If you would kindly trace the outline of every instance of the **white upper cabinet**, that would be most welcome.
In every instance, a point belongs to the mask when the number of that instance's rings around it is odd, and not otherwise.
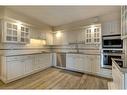
[[[93,41],[95,44],[100,43],[101,37],[100,33],[101,35],[101,28],[99,27],[95,27],[93,31],[93,37],[94,35],[93,40]]]
[[[121,9],[121,35],[122,39],[127,38],[127,6],[122,6]]]
[[[92,25],[87,27],[86,27],[84,32],[85,34],[85,44],[100,44],[101,36],[101,26],[99,25]]]
[[[30,28],[26,26],[21,25],[20,28],[20,42],[23,43],[29,43],[30,41]]]
[[[4,43],[21,43],[25,44],[30,42],[30,27],[26,25],[20,24],[14,21],[6,20],[2,19],[4,20],[1,20],[1,29],[2,27],[1,32],[1,39],[2,37],[1,41]]]
[[[85,31],[85,43],[90,44],[92,43],[92,29],[90,28],[86,28]]]
[[[3,38],[4,42],[8,42],[17,43],[18,41],[18,25],[17,25],[14,23],[8,22],[4,22],[4,34],[3,32],[4,36],[3,34],[4,38],[3,36],[4,40]]]
[[[103,22],[102,25],[102,35],[111,35],[120,34],[120,30],[121,32],[120,27],[120,21],[118,20],[114,20],[112,21]]]

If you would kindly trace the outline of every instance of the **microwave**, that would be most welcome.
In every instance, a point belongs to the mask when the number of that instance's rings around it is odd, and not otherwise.
[[[122,50],[123,46],[123,40],[121,40],[121,38],[120,34],[116,35],[107,35],[102,37],[102,42],[103,46],[102,44],[103,48],[121,48]]]

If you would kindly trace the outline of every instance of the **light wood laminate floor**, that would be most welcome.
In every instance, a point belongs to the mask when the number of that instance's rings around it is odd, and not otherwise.
[[[49,68],[45,70],[32,75],[26,77],[16,81],[6,84],[5,84],[0,81],[0,89],[108,89],[107,85],[108,81],[107,79],[99,77],[89,75],[85,74],[78,73],[70,71],[54,68]]]

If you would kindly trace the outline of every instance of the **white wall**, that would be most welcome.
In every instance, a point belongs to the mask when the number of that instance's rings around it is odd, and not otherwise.
[[[4,16],[5,8],[4,7],[0,7],[0,18]]]

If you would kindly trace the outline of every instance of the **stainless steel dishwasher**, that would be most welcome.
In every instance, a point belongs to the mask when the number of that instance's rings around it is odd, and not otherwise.
[[[56,66],[64,68],[66,67],[66,53],[56,53],[57,58],[56,62]]]

